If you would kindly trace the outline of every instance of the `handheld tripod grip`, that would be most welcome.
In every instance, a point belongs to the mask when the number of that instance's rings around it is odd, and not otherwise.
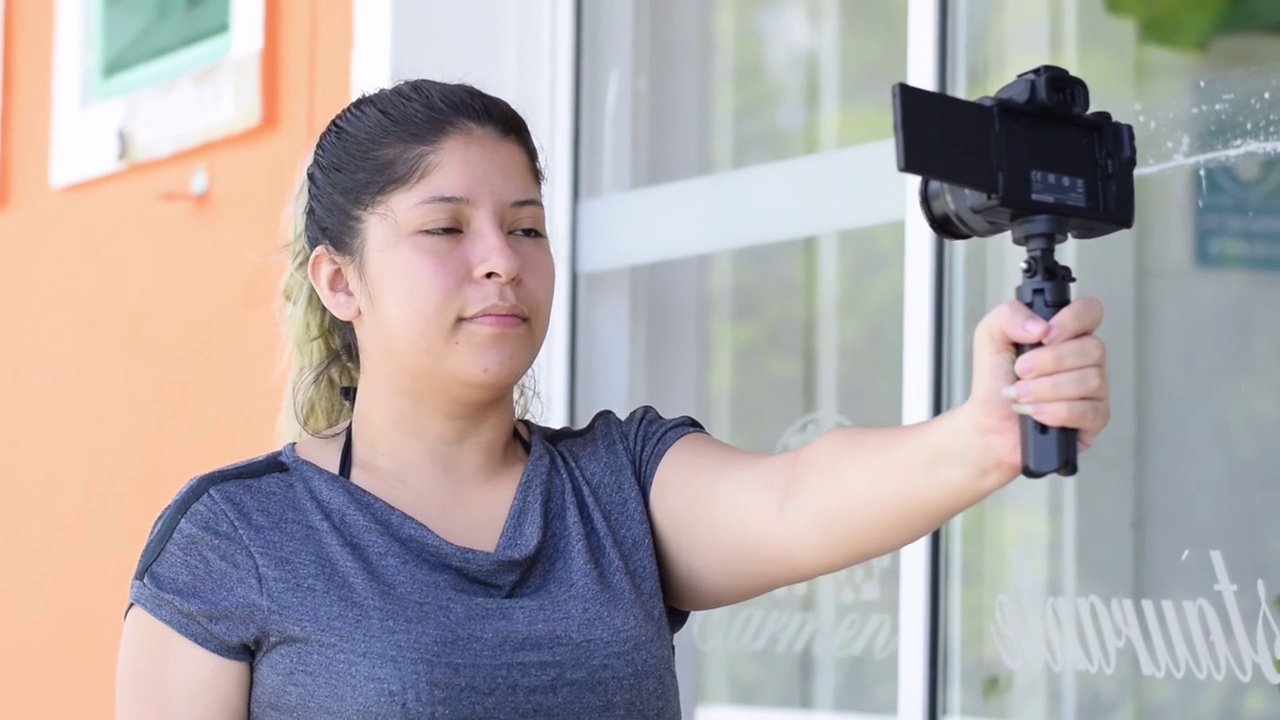
[[[1055,473],[1064,476],[1074,476],[1077,471],[1078,430],[1047,426],[1028,416],[1020,416],[1022,475],[1032,478],[1039,478]],[[1056,262],[1053,257],[1053,244],[1034,243],[1027,245],[1029,256],[1022,266],[1024,279],[1016,292],[1017,299],[1047,321],[1070,302],[1070,284],[1074,279],[1069,268]],[[1017,345],[1018,357],[1039,345]]]

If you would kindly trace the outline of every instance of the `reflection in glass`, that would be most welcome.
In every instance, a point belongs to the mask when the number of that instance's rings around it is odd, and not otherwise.
[[[230,31],[230,0],[108,0],[102,7],[103,75],[110,77],[194,43]]]
[[[96,101],[170,81],[183,74],[207,67],[223,59],[231,47],[232,0],[85,0],[87,45],[84,66],[84,100]]]
[[[887,89],[906,73],[906,3],[842,0],[613,0],[582,3],[582,38],[579,194],[585,198],[891,137],[893,124]]]

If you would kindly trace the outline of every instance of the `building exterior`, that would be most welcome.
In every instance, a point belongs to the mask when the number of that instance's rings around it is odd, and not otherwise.
[[[120,168],[104,159],[83,178],[57,164],[56,38],[69,1],[7,0],[0,155],[0,237],[24,271],[9,274],[20,308],[5,317],[7,375],[16,380],[0,433],[13,448],[3,526],[7,618],[19,649],[0,670],[21,716],[82,717],[106,713],[124,586],[149,521],[187,475],[271,444],[282,384],[273,315],[280,219],[309,140],[350,96],[412,75],[467,81],[507,98],[527,116],[543,148],[560,285],[552,331],[536,369],[542,423],[582,423],[598,409],[653,404],[667,414],[692,413],[723,439],[763,452],[794,446],[835,425],[918,422],[964,399],[969,332],[983,312],[1013,295],[1025,253],[1005,236],[943,243],[927,227],[914,194],[918,179],[897,172],[890,86],[900,81],[970,99],[993,92],[1033,66],[1059,64],[1088,81],[1093,105],[1135,126],[1139,153],[1136,227],[1100,238],[1067,241],[1058,252],[1079,279],[1072,290],[1103,299],[1114,417],[1075,478],[1022,479],[918,543],[855,568],[693,618],[676,642],[687,718],[734,719],[1270,718],[1280,716],[1280,544],[1269,529],[1280,509],[1272,447],[1280,426],[1280,192],[1280,9],[1247,0],[1134,3],[1109,0],[607,0],[481,0],[356,0],[265,3],[259,57],[261,106],[237,105],[235,135],[165,147]]]
[[[12,305],[0,323],[0,370],[6,389],[0,429],[0,454],[6,465],[0,513],[0,623],[8,630],[0,666],[0,717],[110,718],[115,660],[127,583],[151,523],[185,477],[233,457],[254,455],[275,438],[284,370],[275,304],[283,263],[285,209],[312,138],[349,98],[352,18],[349,2],[269,2],[260,13],[261,54],[262,92],[256,124],[210,144],[126,169],[75,161],[100,160],[98,137],[55,127],[57,52],[60,16],[70,4],[43,0],[5,0],[0,139],[0,229]],[[208,191],[198,198],[198,191],[203,167]],[[104,173],[92,180],[75,179],[79,172]]]

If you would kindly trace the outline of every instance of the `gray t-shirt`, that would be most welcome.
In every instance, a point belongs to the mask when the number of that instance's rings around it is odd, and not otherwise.
[[[553,429],[533,424],[530,455],[494,553],[451,544],[419,522],[355,484],[300,458],[290,443],[277,451],[190,479],[158,517],[143,551],[127,597],[187,638],[224,657],[252,663],[251,718],[592,718],[680,718],[672,639],[688,617],[664,602],[647,508],[648,494],[658,463],[674,440],[704,428],[689,417],[665,418],[646,405],[624,417],[602,411],[583,429]]]

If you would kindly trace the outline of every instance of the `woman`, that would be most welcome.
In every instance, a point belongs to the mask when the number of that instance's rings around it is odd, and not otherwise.
[[[691,612],[731,604],[887,553],[935,529],[1020,474],[1018,412],[1079,430],[1082,448],[1106,424],[1108,411],[1098,302],[1082,298],[1046,324],[1014,302],[994,309],[976,329],[972,394],[963,405],[933,420],[904,428],[834,430],[801,449],[768,456],[720,444],[690,417],[667,418],[647,406],[621,416],[602,411],[582,429],[552,429],[520,418],[515,392],[545,338],[554,285],[536,149],[524,121],[507,104],[469,87],[417,79],[357,100],[336,116],[319,138],[306,177],[305,207],[286,290],[295,344],[295,403],[304,437],[268,454],[194,478],[179,491],[154,525],[132,581],[119,658],[117,711],[120,718],[366,718],[433,717],[679,718],[672,638]],[[1046,343],[1015,362],[1015,343]]]

